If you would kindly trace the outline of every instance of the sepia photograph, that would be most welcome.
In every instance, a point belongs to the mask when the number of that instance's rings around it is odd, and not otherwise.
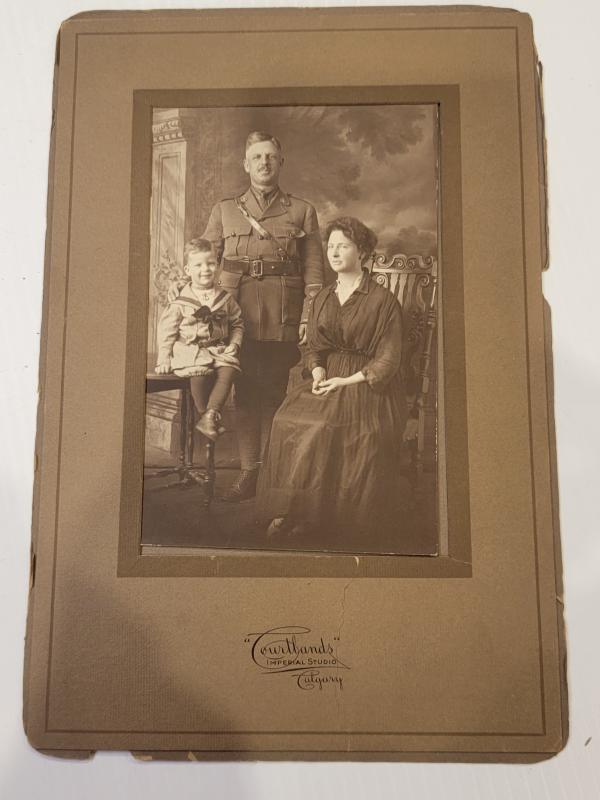
[[[434,556],[440,554],[438,426],[438,315],[440,307],[438,105],[430,104],[154,108],[152,116],[152,171],[142,548],[192,548],[393,554]]]
[[[581,233],[591,197],[576,190],[594,146],[593,119],[579,125],[576,170],[565,125],[590,110],[588,47],[573,48],[575,66],[563,63],[568,15],[479,7],[288,7],[191,9],[133,11],[72,9],[14,18],[6,168],[7,309],[8,443],[5,528],[11,532],[5,585],[16,590],[5,605],[14,634],[5,639],[8,725],[3,797],[65,796],[63,774],[82,776],[101,795],[134,777],[144,793],[196,797],[199,771],[210,796],[299,798],[338,795],[413,784],[419,798],[434,795],[449,776],[462,800],[484,796],[491,779],[473,780],[484,763],[518,796],[527,778],[532,797],[576,769],[575,789],[593,785],[594,726],[568,706],[589,707],[591,610],[586,615],[597,538],[583,516],[595,416],[584,413],[594,392],[588,367],[596,341],[576,324],[587,319],[576,269],[590,268],[591,243]],[[548,227],[557,196],[562,223]],[[563,59],[550,61],[554,33]],[[578,438],[572,417],[585,419]]]

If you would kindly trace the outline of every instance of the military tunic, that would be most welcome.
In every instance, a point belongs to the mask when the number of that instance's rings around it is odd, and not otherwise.
[[[211,241],[222,264],[218,284],[236,298],[241,308],[245,327],[244,341],[240,357],[242,372],[236,377],[236,429],[242,470],[252,470],[259,466],[263,447],[275,412],[285,397],[290,368],[299,360],[298,339],[300,322],[307,320],[309,307],[324,282],[323,252],[316,212],[312,205],[277,188],[263,196],[250,187],[241,197],[221,201],[213,207],[203,238]],[[274,239],[260,234],[240,209],[240,203]],[[269,270],[287,273],[268,275]]]
[[[246,340],[280,342],[297,342],[299,324],[307,319],[309,306],[324,281],[323,252],[316,212],[311,204],[277,188],[269,195],[265,206],[261,207],[253,189],[249,188],[241,197],[222,200],[213,207],[203,238],[212,242],[224,264],[217,283],[236,298],[242,310],[246,332]],[[266,259],[270,262],[283,260],[296,265],[293,274],[269,275],[266,266],[262,278],[228,270],[227,261],[244,263]],[[239,208],[238,199],[248,211],[276,240],[260,235]]]

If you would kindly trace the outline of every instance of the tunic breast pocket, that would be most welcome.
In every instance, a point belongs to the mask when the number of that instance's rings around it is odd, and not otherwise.
[[[247,255],[249,242],[252,230],[251,224],[240,220],[232,227],[224,230],[224,251],[223,256],[226,258],[233,258]]]
[[[242,278],[243,277],[241,273],[230,272],[222,268],[217,281],[217,285],[227,291],[235,298],[237,298],[239,290],[239,285]]]
[[[282,286],[282,324],[287,325],[297,325],[300,323],[304,297],[304,282],[301,276],[281,276]]]

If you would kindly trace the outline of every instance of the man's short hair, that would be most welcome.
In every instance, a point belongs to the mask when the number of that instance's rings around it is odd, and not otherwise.
[[[214,247],[212,242],[204,238],[196,237],[187,242],[184,247],[184,266],[187,265],[189,255],[194,252],[214,252]]]
[[[280,153],[282,150],[281,144],[278,138],[264,131],[252,131],[247,138],[245,148],[245,153],[253,145],[260,142],[268,141],[274,144]]]

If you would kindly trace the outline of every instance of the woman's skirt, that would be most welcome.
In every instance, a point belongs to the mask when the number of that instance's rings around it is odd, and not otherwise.
[[[324,535],[338,538],[347,535],[371,536],[384,527],[397,526],[406,498],[402,496],[403,481],[399,473],[402,456],[402,436],[407,416],[406,401],[399,374],[382,393],[376,392],[365,382],[341,388],[325,396],[312,395],[312,380],[305,381],[289,394],[275,415],[258,486],[257,507],[259,518],[265,521],[278,517],[288,517],[323,529]],[[368,360],[365,355],[335,352],[328,357],[327,376],[347,377],[359,371]]]

